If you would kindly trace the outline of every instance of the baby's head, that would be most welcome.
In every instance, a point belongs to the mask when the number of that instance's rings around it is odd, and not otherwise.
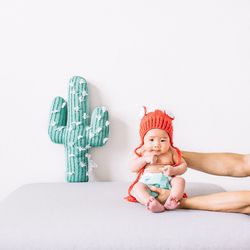
[[[143,141],[143,145],[139,150],[142,155],[147,152],[154,153],[154,155],[158,156],[167,153],[169,150],[171,145],[170,140],[170,138],[168,134],[165,130],[156,128],[152,129],[150,129],[145,135]]]
[[[137,152],[143,146],[147,147],[149,140],[154,136],[158,138],[162,138],[166,142],[168,143],[168,148],[173,145],[173,130],[172,121],[174,118],[168,115],[165,111],[157,110],[156,111],[147,113],[145,106],[144,109],[144,115],[140,123],[140,128],[139,132],[140,134],[141,142],[140,146],[135,149],[135,153],[139,156],[141,155]]]

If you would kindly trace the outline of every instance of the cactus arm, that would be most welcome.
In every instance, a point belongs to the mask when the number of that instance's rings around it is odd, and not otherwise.
[[[89,106],[88,93],[88,89],[86,80],[82,77],[78,76],[75,76],[70,79],[68,95],[68,113],[69,111],[67,126],[69,127],[74,124],[79,125],[87,126],[89,123]]]
[[[50,113],[49,125],[48,129],[48,133],[51,140],[56,143],[60,143],[60,144],[64,143],[66,123],[67,121],[67,104],[65,100],[61,97],[59,97],[61,96],[57,97],[53,100]]]
[[[96,107],[93,112],[91,118],[91,122],[88,136],[89,140],[89,145],[92,147],[98,147],[102,146],[106,143],[108,139],[109,129],[109,117],[107,109],[104,107]]]

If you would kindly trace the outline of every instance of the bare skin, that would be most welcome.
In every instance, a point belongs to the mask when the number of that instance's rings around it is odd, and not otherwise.
[[[237,191],[233,192],[224,192],[212,194],[201,196],[197,196],[189,198],[185,198],[180,201],[179,208],[186,209],[206,210],[210,211],[229,212],[248,214],[250,214],[250,191]],[[168,197],[170,193],[166,192],[166,190],[154,187],[152,191],[160,193],[158,197],[159,202],[164,203]]]
[[[242,177],[250,176],[250,155],[246,155],[230,153],[204,153],[186,152],[182,152],[184,158],[190,167],[192,168],[206,173],[223,176]],[[241,213],[246,214],[250,214],[250,191],[236,191],[234,192],[224,192],[182,199],[180,202],[179,208],[188,209],[193,209],[213,211],[228,212]],[[158,192],[159,194],[158,199],[161,203],[165,202],[169,194],[162,189],[158,189],[154,188],[153,192]]]
[[[180,203],[180,208],[189,209],[209,210],[209,211],[232,212],[239,213],[250,214],[250,191],[237,191],[233,192],[224,192],[218,193],[202,196],[198,196],[185,199],[183,199]]]
[[[156,213],[157,212],[163,212],[165,209],[164,205],[162,204],[152,196],[150,195],[148,191],[150,189],[144,184],[139,182],[134,185],[132,193],[140,203],[146,207],[146,208],[152,212]],[[165,195],[164,196],[165,198]]]
[[[185,185],[185,180],[181,177],[175,175],[181,175],[186,171],[187,165],[185,161],[182,158],[180,162],[177,167],[175,164],[180,161],[178,155],[174,150],[171,145],[169,136],[166,131],[159,129],[150,129],[144,137],[143,143],[144,143],[141,149],[141,157],[134,158],[131,164],[131,171],[136,172],[140,171],[141,169],[145,167],[144,174],[148,173],[153,174],[161,173],[163,175],[171,177],[170,183],[172,187],[170,194],[167,200],[162,204],[155,198],[150,194],[149,190],[149,186],[141,181],[137,182],[133,187],[131,191],[132,195],[142,204],[148,208],[151,212],[163,212],[166,208],[168,210],[177,208],[179,204],[179,201],[183,196]]]
[[[231,153],[204,153],[190,152],[182,151],[182,156],[186,161],[189,167],[203,172],[215,175],[225,176],[240,177],[245,177],[250,176],[250,154],[245,155],[241,154]]]
[[[178,202],[182,199],[184,192],[185,187],[185,183],[184,179],[177,176],[178,177],[173,178],[171,183],[172,187],[172,188],[168,197],[164,205],[167,208],[165,209],[171,210],[177,208],[177,207],[180,203]]]

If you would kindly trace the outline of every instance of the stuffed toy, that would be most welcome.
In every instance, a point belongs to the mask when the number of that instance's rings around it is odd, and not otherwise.
[[[89,150],[93,147],[98,147],[102,146],[107,142],[109,133],[109,121],[108,112],[105,107],[97,107],[94,109],[90,119],[88,88],[86,80],[79,76],[75,76],[70,79],[68,95],[68,104],[60,95],[53,100],[50,115],[48,133],[53,143],[64,144],[66,157],[66,178],[68,182],[86,182],[90,179],[88,174],[90,158]]]

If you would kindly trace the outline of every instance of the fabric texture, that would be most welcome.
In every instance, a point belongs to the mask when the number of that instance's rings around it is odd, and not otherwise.
[[[250,245],[250,216],[240,214],[187,210],[182,209],[155,214],[150,212],[143,206],[138,203],[125,202],[122,196],[126,193],[128,182],[116,182],[85,182],[75,183],[31,184],[20,187],[0,203],[0,249],[7,250],[98,250],[117,250],[136,250],[140,249],[153,250],[229,250],[235,249],[240,250],[248,250]],[[212,184],[192,183],[187,182],[187,190],[190,196],[224,191],[221,187]]]
[[[134,151],[136,155],[140,156],[142,155],[138,153],[138,149],[140,149],[143,144],[144,138],[147,132],[152,129],[161,129],[163,130],[169,135],[170,141],[171,146],[175,148],[180,158],[181,156],[179,149],[174,146],[173,141],[173,129],[172,120],[174,120],[174,117],[167,114],[166,113],[165,111],[157,110],[156,111],[147,113],[146,107],[144,107],[144,115],[140,122],[139,132],[140,136],[141,143]]]
[[[144,173],[141,177],[139,181],[149,186],[154,186],[156,187],[170,190],[171,188],[170,179],[162,173]],[[158,193],[151,191],[150,190],[150,194],[154,197],[158,197]]]
[[[90,158],[89,150],[93,147],[98,147],[102,146],[107,142],[109,133],[109,118],[107,109],[104,107],[96,107],[93,112],[90,120],[88,93],[88,88],[86,80],[78,75],[71,78],[69,85],[68,98],[68,103],[61,97],[56,97],[53,101],[51,108],[48,132],[50,138],[54,143],[64,144],[66,159],[66,178],[68,182],[86,182],[90,179],[88,174]]]

